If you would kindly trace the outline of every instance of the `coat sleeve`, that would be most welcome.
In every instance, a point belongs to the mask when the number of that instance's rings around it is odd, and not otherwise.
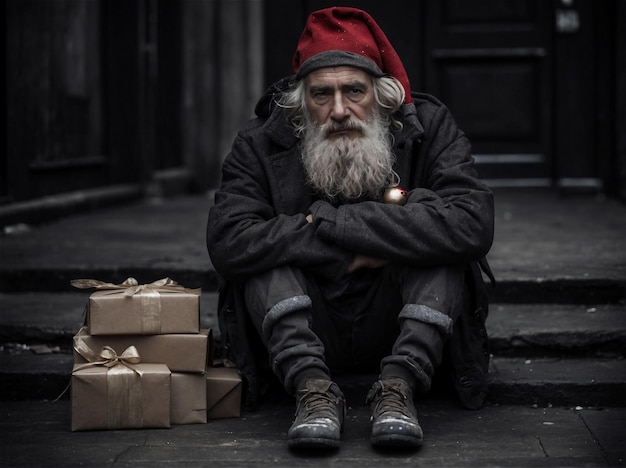
[[[235,140],[232,150],[223,164],[221,186],[215,196],[215,203],[210,209],[207,227],[207,245],[212,262],[219,274],[228,280],[237,280],[285,264],[302,265],[326,277],[335,278],[344,273],[352,257],[350,252],[316,235],[314,227],[306,221],[306,207],[302,213],[287,214],[276,212],[272,198],[277,196],[273,189],[265,157],[268,143],[240,134]]]
[[[424,138],[418,149],[405,148],[404,157],[417,158],[412,161],[409,192],[407,205],[401,206],[370,202],[335,207],[323,202],[315,202],[311,207],[318,236],[359,253],[417,266],[429,266],[439,264],[463,264],[480,259],[486,255],[492,244],[494,229],[493,200],[492,193],[478,180],[472,161],[470,143],[459,129],[445,106],[428,104],[430,118],[423,119],[426,124]]]

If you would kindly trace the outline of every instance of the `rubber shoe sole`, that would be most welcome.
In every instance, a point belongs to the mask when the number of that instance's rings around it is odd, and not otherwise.
[[[332,449],[340,447],[340,440],[331,439],[315,438],[297,438],[293,439],[288,439],[288,447],[292,448],[303,449],[309,448],[320,449]]]
[[[412,447],[416,448],[421,447],[423,443],[423,439],[410,436],[395,434],[384,434],[376,436],[372,436],[370,441],[373,446],[380,447]]]

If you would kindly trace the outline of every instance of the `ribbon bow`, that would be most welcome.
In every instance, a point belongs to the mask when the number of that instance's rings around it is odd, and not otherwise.
[[[95,366],[103,366],[109,368],[121,365],[130,369],[141,376],[143,372],[134,365],[140,363],[141,359],[137,349],[132,345],[126,348],[119,356],[111,346],[103,346],[99,353],[92,350],[84,341],[80,335],[74,336],[74,350],[89,362],[78,366],[74,370]]]
[[[99,353],[92,350],[84,341],[78,333],[74,338],[74,350],[89,362],[74,367],[73,372],[93,366],[102,366],[107,368],[106,375],[106,423],[108,428],[142,427],[143,423],[142,387],[140,381],[143,376],[143,371],[136,366],[141,361],[138,351],[135,346],[129,346],[119,355],[111,346],[103,346]]]
[[[125,349],[121,355],[118,355],[116,351],[109,346],[104,346],[98,355],[104,360],[102,362],[105,367],[112,367],[119,364],[125,365],[132,364],[139,364],[141,361],[139,354],[135,346],[131,345]]]
[[[187,292],[199,294],[200,289],[189,289],[179,284],[175,281],[168,277],[158,280],[148,284],[143,284],[139,285],[138,281],[134,277],[130,277],[120,284],[115,284],[93,279],[76,279],[71,281],[71,285],[80,289],[89,289],[94,288],[100,290],[124,290],[124,296],[132,296],[143,291],[160,291],[183,292]]]

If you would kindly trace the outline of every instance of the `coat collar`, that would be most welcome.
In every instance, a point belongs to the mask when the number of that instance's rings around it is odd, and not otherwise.
[[[402,130],[394,134],[394,136],[397,146],[403,147],[408,140],[417,140],[421,139],[424,133],[424,129],[417,115],[415,104],[412,103],[408,104],[404,104],[398,112],[397,115],[403,124]]]
[[[297,144],[299,140],[294,134],[293,127],[287,122],[284,110],[282,109],[274,103],[273,108],[264,126],[264,132],[267,137],[277,144],[285,148],[289,148]]]

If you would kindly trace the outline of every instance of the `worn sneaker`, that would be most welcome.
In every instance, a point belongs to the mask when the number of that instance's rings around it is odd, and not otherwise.
[[[342,428],[345,415],[345,399],[339,387],[330,380],[310,379],[305,382],[305,388],[299,391],[295,419],[288,432],[288,446],[306,448],[319,447],[334,448],[339,446]]]
[[[385,379],[375,382],[368,394],[366,403],[371,404],[372,414],[371,419],[372,423],[371,444],[377,446],[393,446],[418,447],[422,445],[423,437],[423,432],[417,419],[413,398],[412,391],[403,379]]]

